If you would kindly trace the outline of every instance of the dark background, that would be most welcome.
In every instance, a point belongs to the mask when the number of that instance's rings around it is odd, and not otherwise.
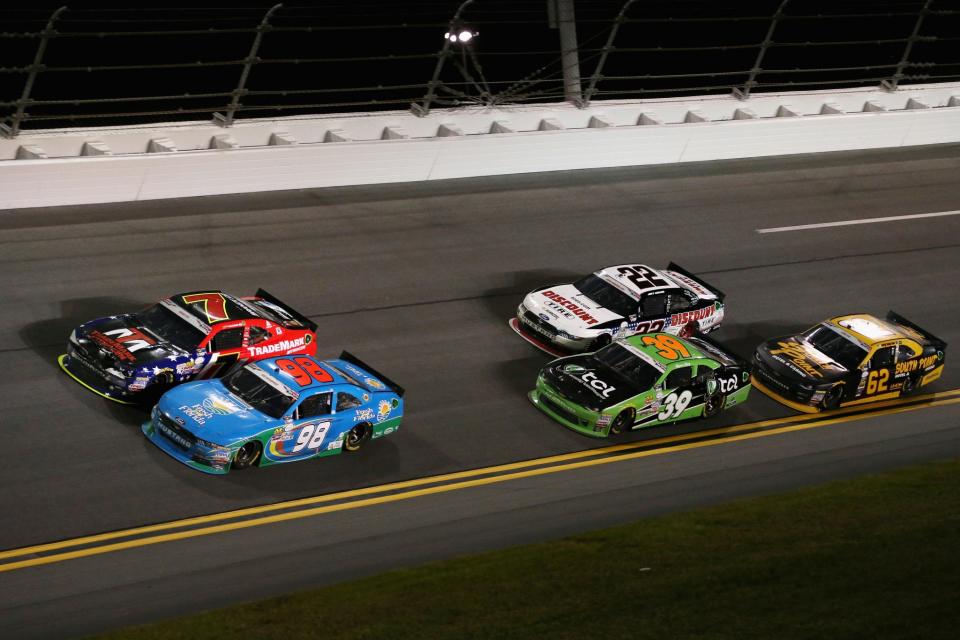
[[[227,110],[260,22],[271,3],[169,3],[154,6],[111,8],[96,2],[65,2],[69,8],[59,17],[31,94],[21,129],[203,119]],[[273,14],[238,105],[236,118],[403,108],[422,100],[458,1],[426,0],[411,3],[333,0],[329,2],[288,2]],[[699,0],[638,0],[628,9],[593,99],[724,93],[747,82],[780,0],[757,2],[710,2]],[[926,0],[789,0],[763,60],[754,91],[876,85],[894,75]],[[453,47],[445,60],[436,107],[497,102],[503,104],[563,100],[558,31],[548,25],[547,0],[477,0],[464,11],[464,25],[480,33],[469,47]],[[0,9],[0,114],[10,122],[47,20],[59,2]],[[960,0],[932,0],[900,84],[960,79]],[[623,0],[577,0],[576,11],[583,89],[587,87]]]

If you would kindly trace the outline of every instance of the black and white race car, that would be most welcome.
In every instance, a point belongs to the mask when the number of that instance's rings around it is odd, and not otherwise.
[[[509,324],[520,336],[541,350],[556,355],[572,352],[594,351],[618,338],[641,333],[666,332],[684,337],[698,333],[707,333],[719,328],[724,316],[723,293],[673,262],[665,270],[658,270],[645,265],[635,264],[606,267],[570,284],[562,284],[540,288],[528,294],[518,308],[516,317],[510,319]]]

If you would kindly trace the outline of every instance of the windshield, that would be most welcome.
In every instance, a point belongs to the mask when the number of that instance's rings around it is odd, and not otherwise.
[[[293,403],[294,399],[278,390],[244,367],[237,370],[222,379],[226,388],[259,411],[273,418],[280,418]]]
[[[162,305],[156,304],[134,315],[139,322],[166,341],[187,350],[194,350],[205,336],[202,332],[174,314]]]
[[[640,389],[648,389],[652,387],[661,372],[633,353],[617,344],[613,343],[595,353],[590,357],[595,361],[632,381]]]
[[[573,286],[583,294],[601,306],[625,317],[636,313],[637,302],[630,297],[596,276],[591,274],[574,283]]]
[[[818,350],[838,363],[846,369],[851,371],[857,368],[867,355],[867,351],[859,345],[840,333],[822,325],[818,325],[810,330],[804,335],[804,339]]]

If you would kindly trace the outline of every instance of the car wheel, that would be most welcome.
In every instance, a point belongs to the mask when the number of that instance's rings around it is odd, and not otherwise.
[[[357,452],[372,436],[373,429],[371,425],[367,423],[361,423],[356,425],[346,434],[343,445],[343,450],[349,452]]]
[[[907,395],[911,394],[916,391],[918,387],[917,382],[917,378],[913,376],[908,376],[904,381],[901,390],[901,395]]]
[[[611,335],[607,334],[602,334],[595,339],[588,347],[587,351],[596,351],[610,344],[612,340]]]
[[[609,435],[620,435],[629,430],[633,423],[634,417],[634,411],[631,409],[627,409],[618,414],[611,424],[609,430]]]
[[[703,417],[708,418],[715,416],[721,412],[725,405],[727,396],[722,393],[717,390],[712,396],[708,396],[705,400],[705,404],[703,413]]]
[[[235,470],[240,470],[248,468],[254,465],[259,459],[263,447],[259,441],[254,440],[246,443],[239,448],[234,458],[231,468]]]
[[[832,410],[839,407],[843,392],[843,384],[838,384],[831,388],[825,395],[821,403],[821,408],[824,410]]]

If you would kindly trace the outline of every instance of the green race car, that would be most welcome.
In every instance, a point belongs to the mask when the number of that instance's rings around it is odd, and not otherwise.
[[[676,422],[693,418],[714,416],[724,409],[745,402],[750,391],[749,364],[726,350],[720,344],[701,335],[684,339],[663,332],[637,335],[616,341],[596,352],[565,357],[553,361],[540,371],[535,389],[529,393],[529,398],[539,409],[558,422],[582,434],[594,437],[605,437],[644,427]]]

